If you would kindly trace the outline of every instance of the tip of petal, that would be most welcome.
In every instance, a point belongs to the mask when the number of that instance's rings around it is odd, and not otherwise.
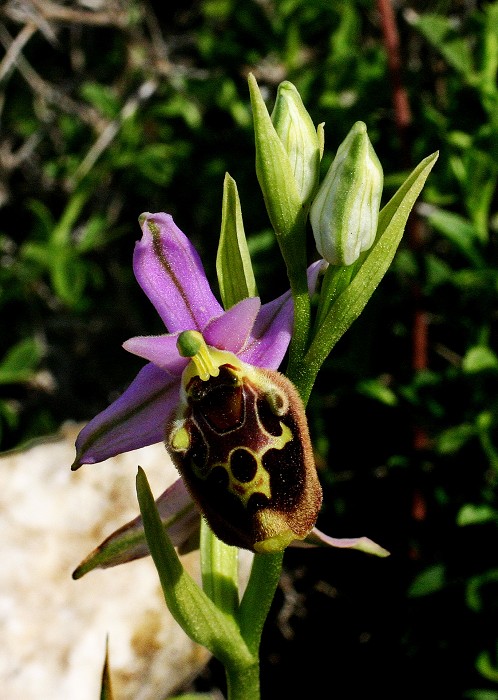
[[[167,225],[173,222],[173,217],[169,214],[162,212],[155,213],[147,212],[143,212],[138,218],[139,224],[143,230],[147,221],[156,225],[162,224],[163,225]]]
[[[74,461],[71,466],[71,471],[77,471],[81,467],[86,464],[95,464],[96,460],[92,458],[83,458],[83,452],[80,447],[79,451],[77,448],[76,456]]]

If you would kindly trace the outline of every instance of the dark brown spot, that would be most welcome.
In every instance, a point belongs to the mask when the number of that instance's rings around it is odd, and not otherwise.
[[[223,491],[227,489],[229,480],[228,474],[225,468],[219,466],[212,469],[207,479],[208,486],[218,491]]]
[[[232,474],[239,482],[247,483],[253,480],[256,475],[258,467],[258,464],[254,456],[247,450],[243,448],[240,448],[233,451],[230,458],[230,465]]]
[[[270,449],[263,455],[262,460],[263,467],[269,472],[272,497],[272,504],[280,510],[287,511],[295,506],[301,499],[305,483],[304,465],[302,452],[299,441],[293,440],[285,445],[281,450],[275,449]]]

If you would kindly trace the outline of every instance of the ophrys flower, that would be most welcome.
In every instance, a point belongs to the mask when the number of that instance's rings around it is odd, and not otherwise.
[[[284,547],[294,539],[303,539],[313,526],[321,503],[321,491],[314,465],[304,410],[296,391],[285,377],[275,371],[285,355],[292,332],[293,308],[290,291],[263,306],[258,298],[246,298],[225,312],[212,293],[197,252],[168,214],[145,214],[140,218],[143,236],[136,245],[133,262],[135,276],[170,332],[159,336],[139,336],[126,341],[123,348],[149,361],[122,395],[84,428],[77,439],[77,456],[73,468],[107,459],[113,455],[164,440],[193,496],[218,536],[231,544],[266,552]],[[309,286],[314,287],[322,262],[316,263],[309,268]],[[186,341],[197,338],[200,343],[191,351],[186,348]]]

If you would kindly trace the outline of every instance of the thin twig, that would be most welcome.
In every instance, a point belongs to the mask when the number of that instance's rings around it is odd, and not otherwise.
[[[124,11],[96,11],[76,9],[61,5],[50,0],[30,0],[25,6],[27,12],[31,13],[32,8],[43,17],[46,21],[62,22],[76,24],[82,24],[94,26],[110,26],[123,27],[128,24],[128,14]],[[10,3],[4,10],[5,14],[14,19],[18,19],[20,14],[18,6],[10,7]]]
[[[6,52],[0,64],[0,83],[10,71],[14,69],[17,58],[22,51],[24,47],[37,30],[37,25],[33,22],[28,22],[23,27],[17,36],[12,42]]]
[[[10,148],[8,142],[3,142],[0,146],[0,166],[7,171],[14,170],[31,157],[39,143],[41,139],[41,135],[39,130],[28,137],[17,151],[13,152]]]

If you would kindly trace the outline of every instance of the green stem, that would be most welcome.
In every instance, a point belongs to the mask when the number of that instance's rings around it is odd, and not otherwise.
[[[256,554],[253,563],[249,580],[239,608],[237,618],[240,632],[251,654],[256,656],[258,652],[263,628],[280,579],[283,559],[283,552],[268,554]]]
[[[311,319],[311,308],[310,299],[307,286],[307,279],[305,278],[303,286],[303,280],[295,281],[291,281],[291,288],[294,304],[294,324],[291,342],[289,349],[289,365],[286,374],[292,373],[299,360],[304,354],[307,348]]]
[[[236,617],[241,635],[248,649],[255,659],[254,663],[242,665],[225,665],[227,679],[228,693],[228,700],[259,700],[260,696],[259,681],[259,649],[262,632],[281,575],[283,556],[283,551],[272,554],[256,554],[253,563],[249,580]]]
[[[294,304],[294,318],[293,331],[289,351],[289,366],[286,374],[293,371],[292,369],[304,355],[307,349],[311,325],[311,302],[308,287],[307,271],[306,238],[306,232],[307,210],[302,209],[291,230],[284,235],[277,236],[286,267]]]
[[[255,662],[254,664],[242,666],[226,666],[225,668],[227,683],[227,690],[228,700],[260,700],[260,694],[259,663]]]

